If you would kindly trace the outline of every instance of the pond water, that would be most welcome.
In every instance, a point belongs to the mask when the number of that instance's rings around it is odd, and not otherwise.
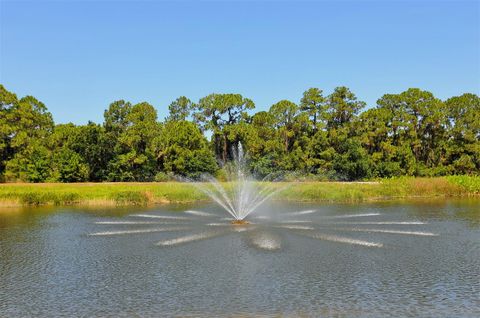
[[[274,203],[253,214],[249,226],[231,226],[226,214],[214,205],[169,205],[150,208],[131,207],[114,209],[69,207],[18,209],[3,209],[0,213],[0,316],[4,317],[92,317],[167,317],[172,316],[189,317],[236,316],[347,317],[398,316],[415,317],[480,317],[480,199],[463,199],[356,204],[312,204]]]

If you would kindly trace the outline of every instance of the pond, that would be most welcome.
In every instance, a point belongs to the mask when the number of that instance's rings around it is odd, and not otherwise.
[[[97,316],[126,317],[180,316],[187,317],[235,316],[368,317],[374,316],[439,317],[471,317],[480,315],[480,200],[476,199],[437,200],[350,204],[324,204],[272,203],[251,214],[248,225],[231,225],[227,214],[213,204],[115,208],[86,208],[74,207],[3,209],[0,213],[0,316],[13,317]]]

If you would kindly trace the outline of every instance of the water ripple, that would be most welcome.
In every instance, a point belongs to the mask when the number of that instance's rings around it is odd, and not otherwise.
[[[90,236],[102,236],[115,235],[134,234],[147,233],[160,232],[175,231],[188,230],[191,228],[189,227],[172,227],[168,228],[160,228],[148,229],[134,230],[114,231],[109,231],[93,233],[87,234]]]

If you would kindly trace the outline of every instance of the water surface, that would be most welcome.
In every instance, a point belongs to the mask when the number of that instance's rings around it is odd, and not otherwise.
[[[228,226],[227,214],[213,205],[187,206],[173,205],[150,208],[87,209],[78,207],[14,209],[0,211],[0,316],[12,317],[99,316],[124,317],[187,316],[298,316],[369,317],[373,316],[440,317],[474,317],[480,315],[480,201],[473,199],[357,204],[273,204],[262,208],[261,214],[252,214],[252,225],[241,227]]]

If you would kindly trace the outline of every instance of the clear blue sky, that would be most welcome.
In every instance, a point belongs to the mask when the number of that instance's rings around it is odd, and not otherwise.
[[[413,86],[429,90],[442,99],[465,92],[480,93],[480,1],[316,1],[211,2],[97,1],[1,1],[0,83],[20,96],[31,94],[43,101],[52,113],[56,122],[85,123],[89,120],[102,123],[104,110],[113,100],[124,99],[134,102],[147,101],[157,108],[160,120],[166,116],[168,104],[178,96],[184,95],[195,101],[212,92],[237,92],[254,100],[258,109],[266,109],[281,98],[298,102],[304,90],[310,87],[319,87],[329,94],[335,86],[346,85],[371,107],[383,93],[396,93]]]

